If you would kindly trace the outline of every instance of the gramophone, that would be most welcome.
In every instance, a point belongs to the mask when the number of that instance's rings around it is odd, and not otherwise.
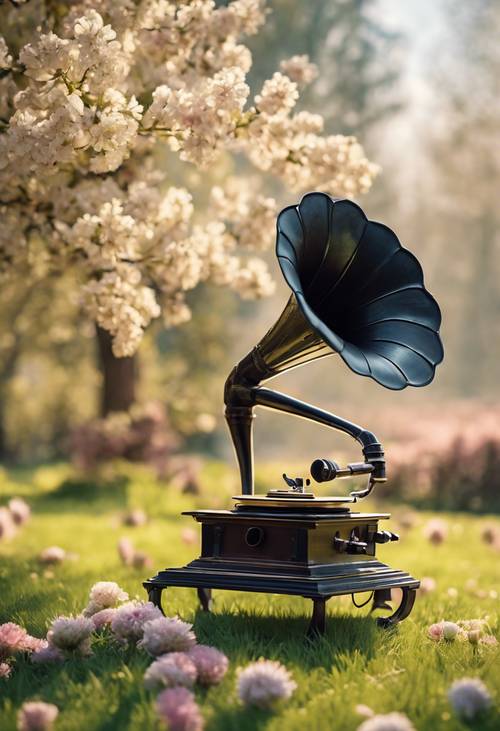
[[[325,601],[335,596],[369,592],[373,608],[393,612],[376,620],[382,627],[392,626],[410,615],[420,582],[404,571],[392,568],[376,559],[376,545],[399,540],[397,534],[379,527],[379,522],[390,518],[389,513],[359,513],[354,507],[387,477],[383,447],[373,432],[326,411],[261,385],[272,377],[319,358],[337,355],[357,374],[370,378],[393,390],[429,384],[444,353],[438,332],[441,317],[438,305],[424,287],[422,270],[415,256],[402,247],[396,235],[386,226],[369,220],[357,204],[316,192],[305,195],[298,205],[285,208],[278,216],[276,253],[284,277],[292,293],[280,317],[258,344],[232,369],[224,388],[225,413],[239,466],[242,490],[232,510],[198,510],[185,513],[201,524],[201,555],[185,567],[166,569],[144,583],[150,599],[160,608],[163,589],[174,586],[195,587],[203,610],[210,610],[213,588],[304,596],[314,602],[308,635],[325,632]],[[310,469],[312,479],[318,483],[366,474],[367,486],[346,496],[316,497],[309,479],[284,477],[284,484],[271,486],[267,494],[254,495],[252,426],[257,405],[308,419],[343,432],[358,442],[362,452],[362,461],[342,467],[327,457],[313,460]],[[400,605],[393,611],[390,603],[392,589],[402,589]]]

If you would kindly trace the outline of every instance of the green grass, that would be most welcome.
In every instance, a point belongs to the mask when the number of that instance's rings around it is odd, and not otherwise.
[[[397,710],[406,713],[419,731],[500,729],[500,653],[497,648],[475,647],[467,643],[433,644],[426,636],[427,625],[444,618],[452,620],[489,617],[490,627],[498,638],[498,599],[489,593],[500,588],[499,554],[481,542],[481,528],[493,519],[448,514],[449,537],[441,547],[431,547],[422,535],[422,527],[430,515],[419,514],[416,525],[404,534],[400,543],[381,547],[380,558],[419,577],[432,576],[437,580],[437,592],[418,598],[413,614],[394,631],[379,630],[367,609],[355,610],[348,597],[330,600],[327,636],[311,644],[304,637],[311,608],[306,599],[216,591],[215,611],[209,615],[199,612],[193,590],[173,589],[164,593],[165,611],[193,622],[199,641],[215,645],[230,657],[230,671],[220,686],[196,693],[209,731],[306,731],[352,731],[363,721],[355,712],[355,704],[366,704],[379,713]],[[0,544],[0,621],[17,621],[35,635],[43,636],[54,615],[79,612],[85,604],[90,586],[97,580],[117,580],[130,594],[145,598],[141,583],[147,573],[121,566],[116,551],[117,540],[125,534],[152,557],[156,568],[182,565],[195,556],[198,546],[186,546],[180,539],[182,527],[196,527],[189,518],[179,516],[182,510],[209,505],[227,507],[232,486],[225,469],[213,463],[204,473],[205,496],[181,496],[174,488],[158,485],[142,470],[128,471],[132,478],[83,483],[71,479],[71,470],[65,466],[5,474],[0,481],[0,505],[13,495],[21,495],[32,505],[33,519],[11,542]],[[60,710],[56,731],[124,731],[157,729],[152,695],[143,689],[142,677],[149,660],[137,650],[123,650],[100,638],[95,642],[91,658],[70,660],[59,666],[36,666],[20,657],[9,680],[0,681],[0,728],[4,731],[14,729],[17,710],[25,700],[35,698],[55,703]],[[272,713],[242,708],[235,695],[235,668],[263,656],[284,662],[299,685],[292,699]],[[495,709],[469,725],[455,718],[445,696],[452,681],[463,676],[481,677],[495,696]],[[53,569],[47,577],[36,558],[42,548],[56,544],[79,556]],[[127,528],[120,524],[120,517],[127,508],[141,506],[153,517],[145,527]],[[488,596],[479,598],[467,582],[473,579]],[[447,593],[451,586],[459,592],[455,598]]]

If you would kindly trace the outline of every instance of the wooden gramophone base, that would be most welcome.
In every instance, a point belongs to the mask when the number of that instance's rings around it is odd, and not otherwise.
[[[165,569],[143,583],[152,602],[161,608],[161,596],[164,589],[175,586],[196,588],[203,608],[209,610],[212,590],[217,589],[301,596],[313,600],[313,612],[308,634],[324,633],[325,627],[326,602],[334,596],[373,592],[373,608],[389,609],[390,589],[402,588],[402,599],[399,607],[391,615],[377,620],[380,626],[390,627],[407,617],[413,606],[419,582],[407,573],[390,567],[375,558],[377,543],[398,539],[394,533],[378,530],[378,522],[390,518],[386,513],[353,513],[345,507],[310,508],[300,507],[297,501],[286,508],[239,507],[235,510],[205,510],[189,512],[202,527],[201,555],[185,567]]]
[[[210,612],[212,601],[212,589],[218,589],[303,596],[313,601],[313,609],[311,621],[307,632],[308,636],[325,633],[326,623],[326,603],[332,596],[351,595],[360,592],[373,592],[373,608],[389,608],[390,590],[397,588],[402,589],[402,598],[399,606],[390,616],[377,618],[376,622],[379,626],[387,628],[395,625],[409,615],[413,607],[419,582],[404,572],[392,569],[376,560],[342,567],[337,565],[335,574],[316,578],[292,576],[288,574],[272,574],[266,575],[219,568],[194,568],[190,566],[162,571],[143,583],[150,601],[163,610],[161,604],[162,592],[169,587],[196,587],[202,609]],[[344,568],[344,573],[338,570]]]

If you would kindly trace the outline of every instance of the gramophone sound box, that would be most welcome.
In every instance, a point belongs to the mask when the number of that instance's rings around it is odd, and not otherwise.
[[[305,195],[298,205],[285,208],[278,216],[276,254],[284,277],[292,293],[278,321],[230,373],[224,389],[225,412],[240,471],[241,491],[232,510],[200,510],[188,512],[201,526],[201,555],[183,568],[167,568],[143,583],[152,602],[161,607],[162,590],[172,586],[196,587],[203,609],[209,610],[213,588],[304,596],[314,601],[309,635],[325,631],[325,604],[331,596],[372,592],[373,608],[391,610],[391,589],[402,589],[401,603],[393,613],[376,619],[381,626],[392,626],[410,614],[419,582],[404,571],[391,568],[376,558],[376,545],[398,540],[397,535],[378,526],[390,514],[357,512],[357,503],[371,493],[377,483],[386,481],[386,467],[383,447],[373,432],[326,411],[260,385],[272,377],[321,357],[339,356],[353,371],[393,390],[429,384],[444,353],[438,332],[441,319],[439,307],[424,286],[422,269],[415,256],[402,247],[395,234],[386,226],[369,220],[356,203],[317,192]],[[305,418],[347,434],[361,446],[362,461],[342,467],[329,458],[314,459],[310,469],[312,479],[318,483],[366,474],[367,486],[346,496],[317,497],[311,489],[309,479],[282,476],[286,484],[270,486],[266,495],[254,495],[252,428],[257,405]]]

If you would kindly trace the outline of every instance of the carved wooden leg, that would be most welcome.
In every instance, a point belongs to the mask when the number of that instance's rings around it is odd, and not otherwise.
[[[197,590],[198,597],[203,611],[210,612],[212,607],[212,590],[209,588],[198,587]]]
[[[165,587],[151,586],[146,587],[149,601],[153,603],[157,607],[164,613],[163,611],[161,602],[162,592]]]
[[[382,609],[392,611],[392,607],[389,603],[391,600],[391,589],[379,589],[374,591],[373,600],[371,611],[378,609]]]
[[[410,613],[414,604],[416,596],[416,590],[408,587],[401,587],[402,591],[402,599],[400,604],[393,614],[387,617],[381,617],[377,618],[377,625],[383,628],[388,628],[395,625],[407,617]]]
[[[327,598],[313,598],[313,611],[311,620],[307,632],[307,637],[312,638],[325,634],[326,624],[326,604]]]

